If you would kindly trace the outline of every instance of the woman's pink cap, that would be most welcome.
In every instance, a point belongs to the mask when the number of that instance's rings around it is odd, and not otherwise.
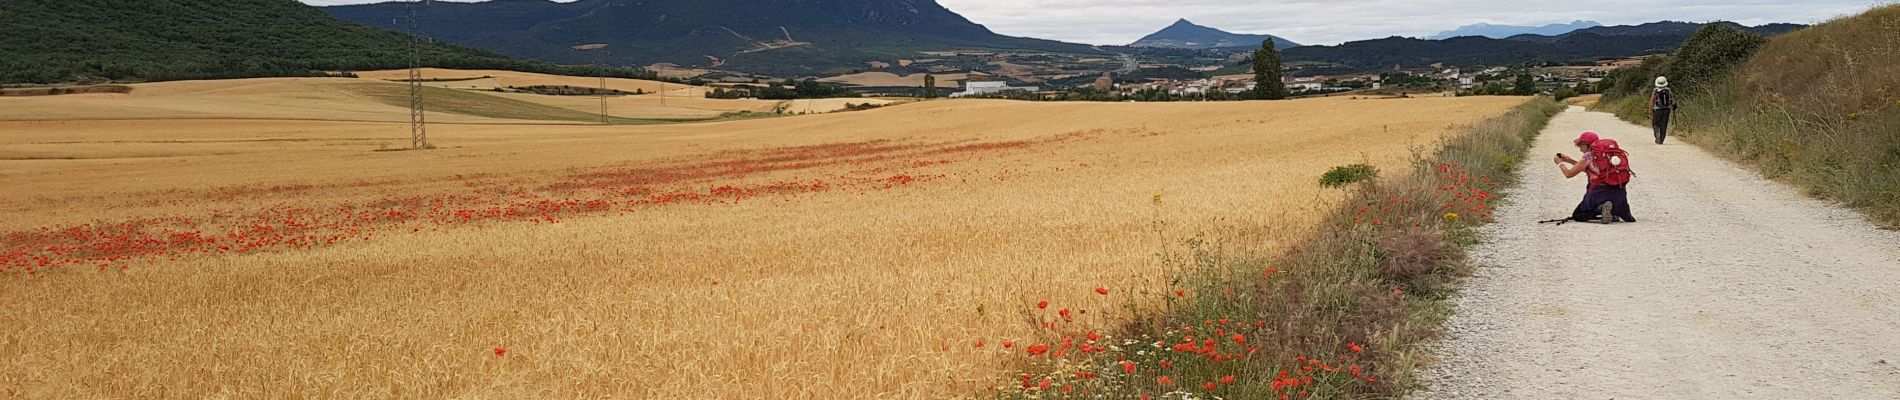
[[[1593,143],[1599,140],[1598,134],[1591,132],[1584,132],[1572,143]]]

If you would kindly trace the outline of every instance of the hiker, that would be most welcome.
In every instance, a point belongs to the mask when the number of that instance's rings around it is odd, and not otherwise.
[[[1626,185],[1632,174],[1629,170],[1627,154],[1613,140],[1600,138],[1595,132],[1585,132],[1572,142],[1583,152],[1581,159],[1573,159],[1559,152],[1554,161],[1567,179],[1580,174],[1587,174],[1589,181],[1584,199],[1574,210],[1570,219],[1579,222],[1594,222],[1608,223],[1616,221],[1635,222],[1627,198]]]
[[[1673,113],[1677,109],[1677,104],[1669,85],[1667,78],[1659,76],[1655,81],[1650,104],[1652,115],[1652,124],[1656,144],[1663,144],[1667,135],[1668,126]]]

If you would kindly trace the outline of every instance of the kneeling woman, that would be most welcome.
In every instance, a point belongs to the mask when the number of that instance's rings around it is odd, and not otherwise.
[[[1581,161],[1559,153],[1554,161],[1567,179],[1582,173],[1589,177],[1589,186],[1583,200],[1573,212],[1571,219],[1575,221],[1608,223],[1620,220],[1624,222],[1635,222],[1627,198],[1626,186],[1631,175],[1627,167],[1627,155],[1612,140],[1600,139],[1594,132],[1586,132],[1573,142],[1583,153]]]

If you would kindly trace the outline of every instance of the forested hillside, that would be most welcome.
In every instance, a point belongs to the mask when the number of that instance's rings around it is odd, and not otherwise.
[[[341,20],[292,0],[0,0],[0,84],[38,84],[117,81],[144,81],[318,75],[325,71],[369,70],[408,67],[411,56],[409,35]],[[607,74],[626,77],[647,77],[645,71],[564,67],[520,60],[483,51],[433,43],[422,46],[422,62],[428,66],[474,69],[506,69],[548,73]]]
[[[663,63],[781,76],[824,75],[866,66],[866,62],[926,57],[921,51],[966,50],[1022,50],[1069,53],[1102,53],[1090,45],[999,35],[930,0],[704,0],[680,1],[620,0],[580,0],[564,3],[541,0],[498,0],[472,3],[436,2],[420,12],[421,29],[452,43],[524,58],[556,62],[636,66]],[[386,3],[328,7],[322,10],[340,18],[374,26],[397,28],[389,16],[401,14],[404,4]],[[593,50],[577,51],[576,46],[587,46]]]

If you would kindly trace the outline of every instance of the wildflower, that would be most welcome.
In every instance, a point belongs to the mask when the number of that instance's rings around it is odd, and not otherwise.
[[[1137,364],[1131,361],[1124,361],[1120,364],[1122,368],[1126,374],[1134,374],[1137,369]]]
[[[1210,381],[1203,384],[1205,385],[1202,386],[1204,390],[1209,391],[1213,391],[1216,389],[1216,385],[1212,382]]]
[[[979,339],[975,342],[974,347],[977,348],[983,348],[985,345],[984,341],[980,339]]]
[[[1086,338],[1090,341],[1095,341],[1100,340],[1101,336],[1098,332],[1091,331],[1086,334]]]
[[[1177,289],[1173,292],[1175,293],[1177,297],[1185,297],[1185,294],[1183,290]]]
[[[1355,342],[1349,342],[1348,344],[1351,351],[1355,353],[1363,353],[1363,348]]]
[[[1169,376],[1163,375],[1156,378],[1156,383],[1161,386],[1169,386],[1173,385],[1173,380]]]
[[[1153,204],[1158,205],[1162,204],[1162,194],[1158,193],[1157,193],[1153,195],[1152,200]]]
[[[1167,367],[1171,367],[1174,363],[1170,360],[1162,360],[1159,364],[1160,366],[1165,368]]]
[[[1355,377],[1362,377],[1361,367],[1357,364],[1353,364],[1349,366],[1350,374]]]
[[[1013,342],[1008,340],[1005,340],[1002,345],[1005,349],[1013,348]]]
[[[1233,341],[1237,344],[1246,344],[1246,338],[1242,334],[1236,333],[1232,335]]]
[[[507,351],[507,349],[503,347],[498,347],[493,348],[493,353],[498,357],[504,356]]]
[[[1046,309],[1049,303],[1045,300],[1037,302],[1037,308],[1040,309]]]
[[[1052,382],[1048,379],[1044,379],[1039,383],[1038,388],[1044,390],[1048,389],[1052,386]]]
[[[1232,375],[1228,375],[1220,378],[1220,382],[1223,384],[1231,384],[1236,381],[1236,377]]]
[[[1448,221],[1455,221],[1460,218],[1459,214],[1453,212],[1449,212],[1444,214],[1443,218]]]
[[[1065,384],[1062,388],[1062,392],[1066,394],[1074,392],[1073,391],[1073,387],[1070,386]]]
[[[1401,288],[1395,288],[1393,289],[1394,297],[1396,298],[1400,298],[1403,296],[1403,292]]]
[[[1103,287],[1099,287],[1095,289],[1096,290],[1094,291],[1100,295],[1106,295],[1110,292],[1107,288]]]
[[[1037,344],[1026,347],[1026,352],[1031,356],[1039,356],[1049,351],[1049,346],[1040,344]]]

